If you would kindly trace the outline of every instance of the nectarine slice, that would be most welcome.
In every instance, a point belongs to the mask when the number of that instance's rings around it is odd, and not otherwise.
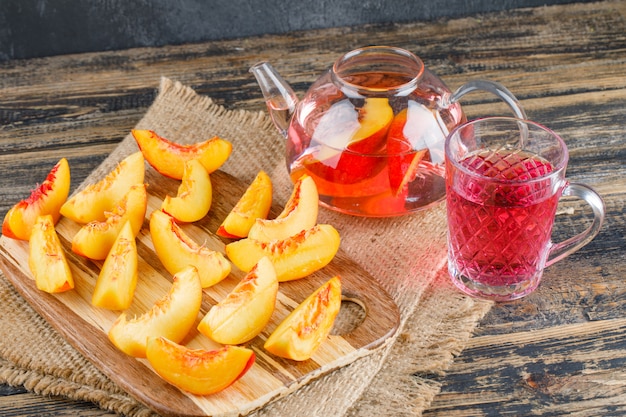
[[[169,214],[179,221],[189,223],[197,221],[203,218],[208,212],[211,206],[212,200],[212,184],[208,173],[199,160],[195,159],[185,162],[182,181],[177,191],[176,198],[166,195],[162,204],[161,209]]]
[[[33,226],[29,242],[29,267],[34,277],[37,288],[48,293],[57,293],[66,291],[74,288],[73,276],[54,226],[53,216],[47,213],[46,215],[38,216]]]
[[[184,166],[185,161],[198,158],[209,174],[218,169],[228,158],[232,150],[232,144],[225,140],[216,136],[204,141],[188,145],[178,144],[160,136],[153,131],[149,130],[138,130],[134,129],[132,134],[145,157],[152,167],[165,176],[180,180],[183,176]]]
[[[98,221],[93,221],[85,225],[77,232],[72,241],[72,251],[77,254],[96,260],[104,260],[107,256],[116,239],[125,223],[129,220],[133,233],[136,237],[141,229],[147,208],[147,199],[146,184],[132,186],[126,194],[117,204],[112,211],[106,213],[106,220],[102,222]]]
[[[225,298],[211,308],[199,324],[197,329],[206,336],[219,343],[233,345],[245,343],[259,334],[268,323],[274,310],[279,285],[274,268],[270,260],[264,257],[253,268],[235,287]]]
[[[271,179],[264,171],[260,171],[219,227],[216,234],[223,237],[236,239],[247,237],[250,230],[257,219],[263,219],[267,218],[272,202],[272,193],[273,189]]]
[[[262,241],[282,240],[292,236],[304,230],[308,230],[316,224],[318,215],[319,199],[317,188],[313,178],[305,174],[295,183],[292,193],[283,210],[276,218],[271,220],[265,219],[257,219],[248,233],[248,237],[254,239]]]
[[[341,114],[333,115],[329,110],[329,119],[322,118],[313,136],[313,141],[323,145],[319,153],[305,163],[308,169],[317,176],[331,182],[343,184],[354,184],[375,176],[379,172],[383,169],[386,161],[383,150],[387,131],[393,119],[393,111],[387,98],[370,97],[365,99],[362,108],[354,109],[351,103],[339,103],[345,109],[337,109]]]
[[[190,349],[163,337],[149,337],[147,344],[147,358],[154,370],[166,381],[184,391],[197,395],[209,395],[223,390],[243,376],[252,366],[255,360],[255,354],[251,349],[235,346],[225,346],[217,350]]]
[[[178,343],[186,336],[192,327],[199,313],[202,299],[202,290],[196,268],[191,265],[174,275],[172,285],[168,293],[154,304],[152,308],[140,316],[127,321],[126,313],[122,313],[114,323],[108,333],[109,340],[119,349],[130,356],[142,358],[146,358],[146,346],[148,338],[162,336]]]
[[[387,135],[388,175],[391,188],[395,195],[399,195],[410,181],[414,179],[419,168],[420,161],[424,158],[429,149],[414,150],[409,138],[406,137],[404,130],[406,125],[408,110],[404,109],[394,117]]]
[[[229,259],[242,271],[248,272],[258,263],[260,259],[266,256],[271,260],[275,268],[278,281],[282,282],[302,278],[326,266],[334,257],[339,249],[340,241],[339,233],[332,225],[320,224],[286,239],[265,242],[249,238],[230,243],[226,247],[226,253]]]
[[[346,148],[358,153],[369,154],[379,151],[384,143],[387,131],[393,118],[393,111],[387,98],[381,98],[371,97],[365,99],[364,105],[359,111],[359,115],[360,127],[354,134]]]
[[[130,223],[128,220],[122,228],[111,249],[106,258],[98,277],[92,296],[92,305],[112,310],[124,310],[130,307],[133,297],[137,282],[138,274],[138,258],[135,237]]]
[[[155,210],[150,217],[150,232],[155,251],[167,271],[173,274],[191,264],[197,268],[202,287],[207,288],[223,280],[231,272],[231,265],[221,252],[215,251],[198,244],[186,234],[182,228],[176,223],[172,217],[160,210]]]
[[[30,236],[33,226],[38,216],[42,215],[51,214],[54,225],[60,219],[60,208],[65,202],[68,196],[70,188],[70,170],[69,165],[66,159],[62,158],[51,170],[42,184],[32,191],[28,198],[19,202],[10,209],[5,216],[2,226],[2,235],[15,239],[28,240]]]
[[[339,151],[349,149],[356,153],[371,154],[381,150],[384,146],[387,131],[393,118],[393,111],[387,98],[369,97],[364,99],[362,107],[356,107],[350,100],[344,100],[333,105],[319,122],[313,137],[313,141],[325,144],[328,148],[325,152]],[[329,153],[329,157],[335,156]]]
[[[144,182],[145,170],[145,165],[143,156],[140,151],[130,155],[123,160],[110,172],[101,180],[96,183],[87,186],[82,190],[70,197],[60,209],[61,214],[66,217],[79,223],[83,224],[93,221],[105,221],[106,217],[105,213],[112,210],[121,197],[125,195],[133,185],[141,184]]]
[[[277,356],[299,361],[308,360],[324,341],[328,337],[341,306],[341,284],[339,276],[335,276],[316,290],[284,319],[268,338],[264,345],[264,349]]]

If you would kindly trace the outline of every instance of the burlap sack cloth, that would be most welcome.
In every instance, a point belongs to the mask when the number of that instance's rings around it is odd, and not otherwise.
[[[313,382],[290,395],[266,406],[252,414],[258,416],[321,416],[420,415],[440,389],[437,383],[420,375],[442,374],[462,349],[479,319],[487,312],[492,304],[465,297],[449,283],[445,263],[445,203],[415,215],[384,219],[357,218],[321,209],[319,223],[331,223],[340,231],[342,249],[381,282],[398,304],[401,314],[401,326],[392,343],[370,355]],[[14,290],[3,275],[0,281],[0,381],[13,385],[22,385],[35,393],[91,401],[103,409],[129,416],[147,416],[155,414],[126,394],[62,339]],[[222,169],[249,184],[261,168],[270,174],[275,185],[275,200],[279,205],[285,202],[292,188],[286,172],[283,141],[264,112],[229,111],[213,103],[210,98],[198,96],[191,88],[163,78],[157,98],[136,128],[152,129],[175,141],[203,140],[216,134],[234,143],[232,155]],[[138,149],[130,134],[86,182],[101,177],[112,169],[120,159]]]

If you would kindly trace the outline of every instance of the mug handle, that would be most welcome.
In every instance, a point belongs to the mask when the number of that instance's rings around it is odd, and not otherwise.
[[[450,102],[453,103],[458,102],[461,97],[468,93],[478,90],[486,91],[491,93],[502,99],[511,109],[518,119],[527,119],[526,114],[516,97],[505,87],[497,82],[486,80],[474,80],[476,81],[471,81],[464,84],[455,91],[450,97]]]
[[[554,244],[550,247],[545,267],[547,267],[561,260],[587,244],[599,233],[605,217],[605,205],[600,195],[590,187],[582,184],[572,183],[566,186],[563,191],[562,196],[574,196],[586,201],[590,206],[593,212],[593,220],[591,225],[584,231],[577,235],[558,243]]]

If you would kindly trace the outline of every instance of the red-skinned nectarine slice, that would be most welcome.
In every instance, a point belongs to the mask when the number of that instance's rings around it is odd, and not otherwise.
[[[282,240],[297,234],[303,230],[307,230],[314,226],[317,222],[319,203],[319,198],[316,185],[312,177],[304,175],[295,183],[292,193],[283,210],[276,218],[271,220],[265,219],[257,219],[248,233],[248,237],[254,239],[262,241]]]
[[[284,319],[268,338],[264,345],[264,349],[277,356],[299,361],[308,360],[329,335],[341,305],[341,284],[339,276],[335,276],[320,287],[305,300]]]
[[[132,134],[145,157],[152,167],[165,176],[180,180],[183,176],[184,166],[185,161],[198,158],[209,174],[218,169],[228,158],[232,150],[232,144],[225,140],[216,136],[205,141],[187,145],[179,144],[162,137],[150,130],[138,130],[134,129]]]
[[[72,274],[63,249],[55,229],[52,215],[48,214],[46,215],[38,216],[32,228],[32,233],[29,242],[29,267],[35,279],[37,288],[48,293],[54,293],[63,292],[74,288],[74,283]]]
[[[199,331],[216,342],[223,344],[236,345],[247,342],[259,334],[268,323],[274,310],[279,285],[273,265],[268,258],[262,258],[253,268],[235,287],[226,297],[210,309],[198,326]]]
[[[216,234],[223,237],[236,239],[247,237],[250,230],[257,219],[263,219],[267,218],[272,202],[272,183],[270,178],[264,171],[260,171],[219,227]]]
[[[104,260],[107,256],[116,239],[125,223],[129,220],[134,236],[137,236],[142,227],[147,207],[147,199],[146,184],[132,186],[123,198],[119,201],[112,211],[106,213],[106,220],[102,222],[98,221],[93,221],[85,225],[77,232],[72,241],[72,251],[77,254],[96,260]]]
[[[184,391],[197,395],[209,395],[223,390],[243,376],[252,366],[255,360],[255,354],[251,349],[235,346],[226,346],[215,350],[191,349],[173,342],[163,337],[149,337],[147,344],[146,356],[155,371],[166,381]]]
[[[229,259],[242,271],[249,272],[260,259],[266,256],[271,260],[275,268],[278,281],[282,282],[302,278],[324,267],[333,259],[339,248],[340,242],[340,235],[332,225],[320,224],[286,239],[264,242],[248,238],[233,242],[226,245],[226,253]]]
[[[124,310],[129,308],[132,302],[138,278],[138,258],[135,237],[130,222],[127,221],[122,228],[103,264],[98,277],[92,296],[92,305],[112,310]]]
[[[69,165],[66,159],[62,158],[51,170],[42,184],[32,191],[28,198],[19,202],[10,209],[5,216],[2,226],[2,234],[11,238],[25,240],[29,239],[34,224],[38,216],[42,215],[51,214],[54,225],[60,219],[60,208],[65,202],[68,196],[70,188],[70,170]]]
[[[321,120],[312,139],[324,145],[314,159],[305,162],[307,168],[317,176],[331,182],[343,184],[354,184],[374,176],[384,168],[385,158],[382,151],[384,147],[387,131],[393,118],[393,111],[387,98],[370,97],[365,99],[362,107],[358,109],[347,109],[348,114],[357,112],[351,116],[356,120],[344,120],[346,116],[339,116],[339,121],[329,117],[328,126],[321,126],[325,124]],[[337,124],[341,125],[346,127],[342,130]]]
[[[160,210],[155,210],[150,217],[150,232],[155,251],[167,271],[173,274],[190,264],[197,268],[203,289],[212,286],[224,279],[231,272],[231,265],[221,252],[215,251],[198,244],[188,236],[172,217]]]
[[[366,98],[363,106],[359,112],[360,127],[355,133],[346,147],[354,152],[366,154],[371,154],[381,149],[384,144],[386,134],[391,122],[393,118],[393,111],[387,98]]]
[[[81,224],[85,224],[92,221],[106,221],[105,213],[112,210],[116,204],[130,189],[134,185],[144,183],[145,165],[143,156],[140,151],[130,155],[123,160],[101,180],[96,183],[87,186],[67,200],[60,210],[62,215]]]
[[[158,300],[151,309],[138,317],[128,320],[125,313],[121,314],[108,332],[108,337],[115,346],[130,356],[142,358],[146,358],[146,346],[148,338],[162,336],[178,343],[186,336],[192,327],[199,313],[202,299],[202,290],[196,268],[191,266],[174,275],[172,285],[168,293]]]
[[[338,103],[330,109],[319,123],[312,139],[325,144],[329,147],[327,152],[349,149],[355,153],[370,154],[381,150],[384,146],[387,131],[393,118],[393,111],[387,98],[369,97],[365,98],[361,107],[356,107],[348,100]]]
[[[407,120],[408,109],[404,109],[394,117],[387,135],[388,173],[391,188],[394,194],[399,195],[411,180],[413,180],[419,168],[419,164],[428,152],[427,148],[415,151],[410,141],[406,136],[404,132]]]

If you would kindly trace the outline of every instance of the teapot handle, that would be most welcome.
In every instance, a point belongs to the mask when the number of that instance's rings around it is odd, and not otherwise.
[[[459,88],[451,95],[450,99],[451,103],[459,102],[457,101],[466,94],[478,90],[483,90],[491,93],[502,99],[511,109],[519,119],[527,119],[526,114],[516,97],[504,86],[496,82],[485,80],[474,80],[466,83]]]

